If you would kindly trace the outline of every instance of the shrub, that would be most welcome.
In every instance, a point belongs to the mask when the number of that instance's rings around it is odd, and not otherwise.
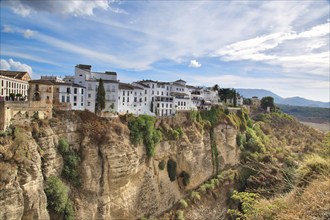
[[[244,142],[244,135],[243,135],[240,133],[238,133],[236,137],[236,142],[237,146],[242,146]]]
[[[193,201],[200,200],[201,199],[200,194],[196,191],[192,191],[190,196]]]
[[[167,163],[163,160],[159,162],[158,166],[160,170],[164,170],[166,164]]]
[[[182,176],[183,180],[183,185],[185,186],[189,185],[190,181],[190,177],[189,173],[188,173],[184,171],[182,171],[180,175],[181,178]]]
[[[184,220],[185,219],[184,216],[184,212],[181,210],[177,210],[176,213],[176,220]]]
[[[178,201],[180,202],[179,203],[182,209],[183,208],[184,209],[188,207],[188,204],[186,200],[182,199]]]
[[[68,142],[64,139],[60,139],[58,145],[58,149],[61,155],[67,154],[70,150]]]
[[[75,152],[71,149],[68,143],[65,139],[61,139],[59,140],[58,149],[59,153],[62,155],[64,163],[62,171],[62,176],[72,184],[77,187],[81,186],[81,177],[79,172],[78,171],[79,166],[81,162],[80,156]]]
[[[169,159],[167,163],[167,167],[168,175],[170,179],[171,183],[172,182],[176,180],[176,170],[177,164],[174,160],[170,159]]]
[[[328,161],[318,155],[314,154],[306,157],[303,164],[297,171],[298,177],[300,182],[299,185],[304,185],[311,181],[312,180],[318,175],[325,174],[325,175],[329,175],[330,170],[330,166],[329,161]]]
[[[141,144],[143,142],[146,147],[147,156],[150,157],[154,156],[156,144],[162,139],[162,135],[161,131],[155,129],[155,123],[156,119],[154,117],[146,115],[141,115],[139,116],[134,118],[130,118],[129,121],[128,126],[130,130],[130,138],[131,142],[135,145]]]
[[[239,201],[241,205],[242,212],[238,211],[239,210],[228,209],[228,211],[227,213],[232,216],[238,217],[238,219],[246,219],[246,214],[250,214],[251,215],[256,213],[257,211],[254,206],[254,205],[259,197],[259,195],[254,193],[242,192],[237,192],[235,189],[232,194],[231,199]]]
[[[47,207],[54,212],[64,216],[64,219],[69,219],[69,220],[74,218],[74,214],[72,204],[68,197],[68,190],[66,186],[64,184],[59,178],[52,176],[50,177],[49,177],[46,183],[45,191],[47,198]]]

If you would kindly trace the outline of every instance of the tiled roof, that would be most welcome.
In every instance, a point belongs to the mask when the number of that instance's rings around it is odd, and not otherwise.
[[[12,71],[0,70],[0,75],[1,75],[12,78],[17,79],[23,80],[21,79],[25,76],[26,76],[27,73],[29,80],[30,78],[30,77],[28,73],[29,72],[19,71]]]

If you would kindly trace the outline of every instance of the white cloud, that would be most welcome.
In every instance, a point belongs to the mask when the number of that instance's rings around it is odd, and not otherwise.
[[[25,38],[29,38],[34,35],[34,31],[33,31],[29,29],[28,29],[24,31],[23,34]]]
[[[202,64],[201,64],[195,60],[191,60],[189,66],[189,67],[198,68],[202,66]]]
[[[24,16],[28,16],[33,12],[42,11],[51,13],[64,14],[70,14],[76,16],[85,16],[85,15],[89,16],[94,14],[94,10],[98,9],[107,11],[109,8],[115,13],[124,13],[124,11],[120,9],[116,8],[112,8],[110,5],[117,1],[101,0],[85,0],[87,1],[79,0],[81,1],[73,0],[58,1],[50,0],[37,1],[31,0],[17,0],[15,1],[5,1],[4,4],[8,5],[15,13]]]
[[[13,59],[5,60],[6,59],[1,59],[0,65],[1,63],[0,69],[5,70],[21,71],[25,71],[31,74],[32,74],[32,67],[26,64],[24,64],[18,61],[14,61]]]
[[[316,52],[311,51],[316,48],[321,48],[329,44],[329,38],[324,36],[330,35],[329,22],[324,24],[318,25],[313,27],[309,30],[298,33],[291,31],[286,32],[269,34],[231,44],[219,50],[215,54],[215,56],[219,56],[223,61],[235,61],[244,60],[261,61],[275,65],[279,65],[288,69],[294,69],[309,70],[309,72],[318,75],[328,76],[329,66],[329,49],[325,47],[325,50]],[[280,47],[285,44],[285,47]]]
[[[10,68],[10,64],[5,60],[1,59],[0,62],[0,69],[3,70],[9,70]]]
[[[4,27],[2,31],[5,33],[9,33],[13,32],[12,28],[8,25],[4,25]]]

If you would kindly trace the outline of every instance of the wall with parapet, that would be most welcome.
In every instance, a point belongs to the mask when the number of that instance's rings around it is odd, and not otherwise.
[[[18,113],[26,119],[38,118],[41,119],[48,119],[52,118],[52,104],[49,104],[45,102],[39,101],[14,101],[8,102],[4,101],[0,101],[0,130],[5,130],[10,126],[12,118],[13,119]]]

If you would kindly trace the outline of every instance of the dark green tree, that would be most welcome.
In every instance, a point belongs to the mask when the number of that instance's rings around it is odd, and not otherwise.
[[[237,97],[236,90],[234,89],[226,88],[223,88],[219,89],[219,95],[221,102],[227,103],[229,101],[227,100],[232,100],[233,103],[232,103],[235,107],[237,104]]]
[[[266,96],[268,97],[263,97],[261,100],[261,107],[263,110],[267,110],[267,107],[270,107],[270,110],[273,111],[275,110],[275,107],[274,98],[270,96]]]
[[[219,91],[220,89],[219,85],[217,84],[215,84],[212,88],[213,91]]]
[[[97,90],[96,101],[95,105],[96,111],[100,111],[104,109],[105,107],[105,93],[104,84],[102,79],[99,80],[99,85]]]
[[[252,105],[252,102],[251,98],[244,98],[243,100],[243,104],[246,105]]]

